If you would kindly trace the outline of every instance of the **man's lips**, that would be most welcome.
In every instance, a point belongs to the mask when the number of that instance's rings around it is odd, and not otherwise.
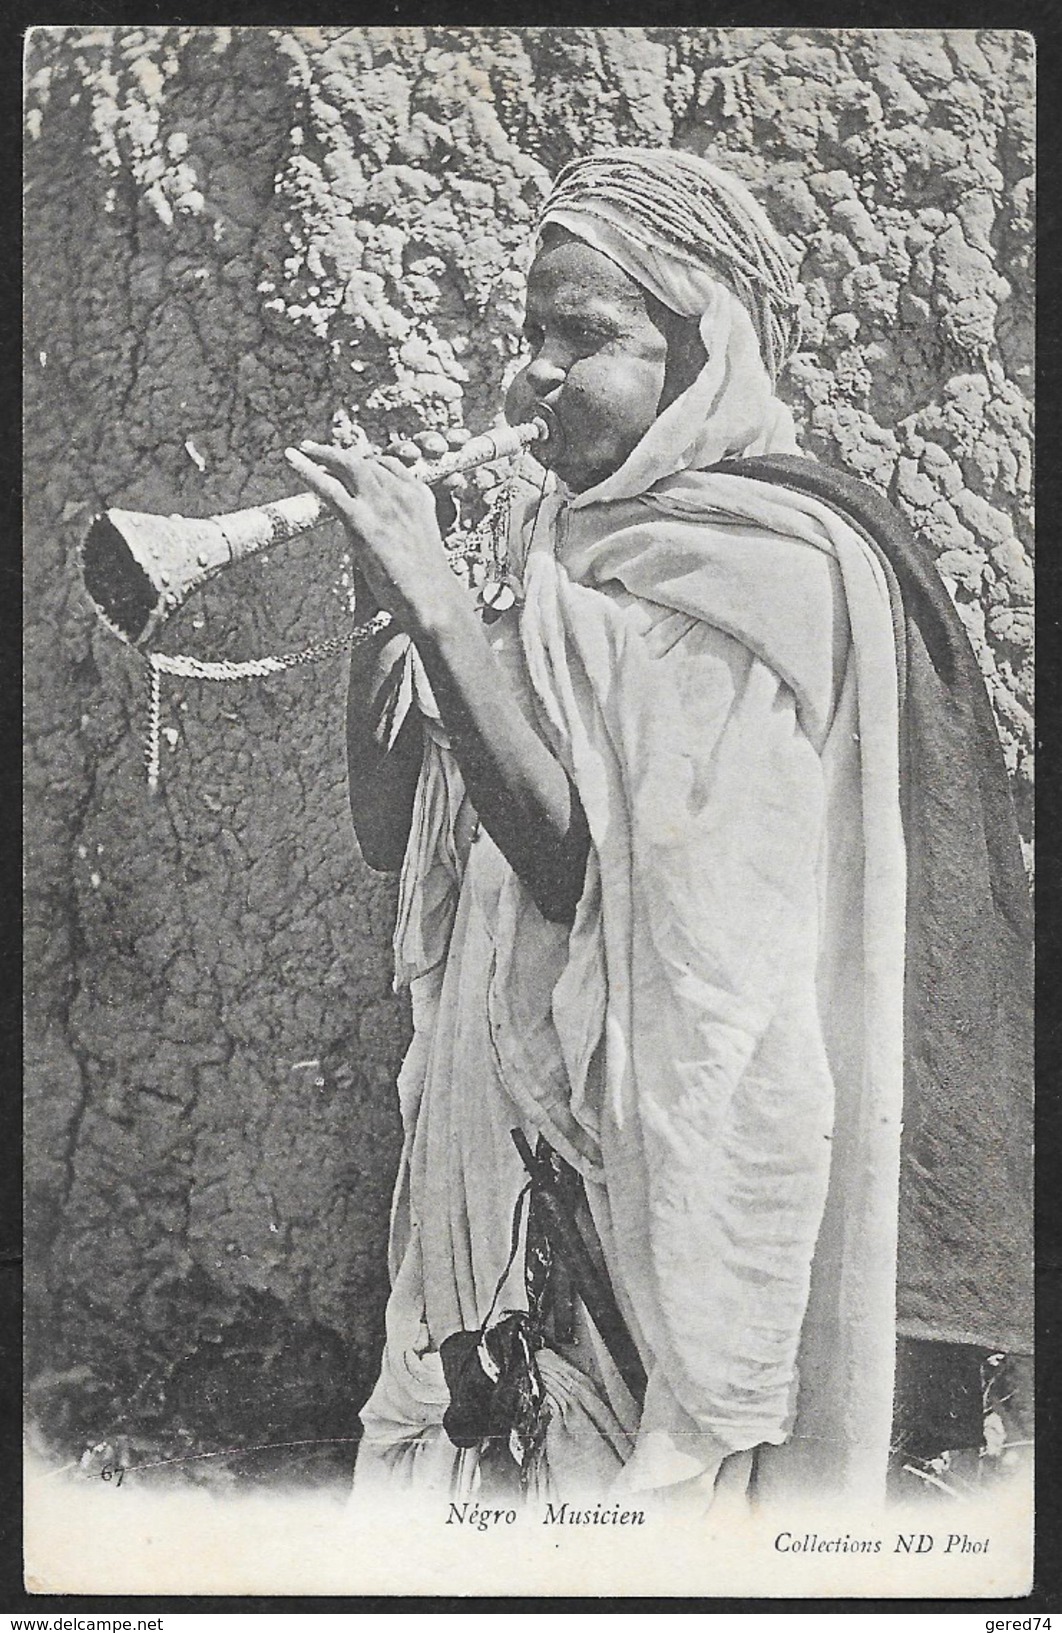
[[[555,410],[546,404],[535,402],[532,415],[543,423],[547,431],[547,438],[536,445],[535,452],[540,461],[554,467],[563,454],[565,441],[564,433]]]

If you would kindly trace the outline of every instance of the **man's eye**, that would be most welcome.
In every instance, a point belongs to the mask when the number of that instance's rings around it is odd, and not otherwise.
[[[573,320],[566,327],[569,340],[580,349],[585,350],[591,349],[601,344],[605,336],[605,332],[600,324],[589,320]]]

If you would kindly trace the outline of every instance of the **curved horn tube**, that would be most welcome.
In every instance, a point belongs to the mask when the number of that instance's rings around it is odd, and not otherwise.
[[[101,619],[117,637],[134,646],[143,646],[195,589],[231,564],[311,530],[326,518],[327,506],[315,493],[304,493],[258,506],[199,519],[112,509],[94,518],[80,548],[80,565],[85,588]],[[531,422],[471,439],[461,448],[433,462],[411,467],[411,474],[430,486],[494,460],[512,457],[534,442],[551,439],[552,429],[542,417]]]

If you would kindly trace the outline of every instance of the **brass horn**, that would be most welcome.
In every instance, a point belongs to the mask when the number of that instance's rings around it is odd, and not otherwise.
[[[314,493],[304,493],[263,505],[198,519],[112,509],[94,518],[80,547],[80,568],[87,592],[105,626],[126,643],[140,648],[197,588],[228,566],[312,529],[327,517],[327,505]],[[411,474],[430,486],[494,460],[514,457],[532,444],[555,436],[555,430],[544,416],[530,422],[472,438],[464,446],[432,462],[411,466]]]

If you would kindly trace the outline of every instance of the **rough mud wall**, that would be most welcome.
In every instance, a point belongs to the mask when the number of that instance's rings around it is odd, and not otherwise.
[[[75,545],[90,513],[106,505],[203,513],[290,490],[282,447],[350,408],[373,434],[490,420],[512,359],[528,226],[549,174],[573,153],[617,141],[678,144],[726,160],[755,186],[790,239],[808,287],[808,342],[787,387],[811,449],[880,485],[918,523],[948,578],[986,670],[1025,819],[1029,780],[1032,65],[1029,40],[1009,33],[535,29],[171,30],[39,31],[29,59],[27,408],[28,1200],[31,1367],[42,1431],[73,1450],[126,1433],[174,1449],[349,1433],[378,1344],[387,1197],[399,1147],[393,1088],[407,1021],[388,985],[393,886],[359,864],[345,808],[341,662],[238,688],[167,682],[162,794],[149,800],[141,771],[144,671],[87,612],[74,567]],[[326,532],[210,587],[165,635],[167,649],[239,657],[299,646],[344,618],[343,541]]]

